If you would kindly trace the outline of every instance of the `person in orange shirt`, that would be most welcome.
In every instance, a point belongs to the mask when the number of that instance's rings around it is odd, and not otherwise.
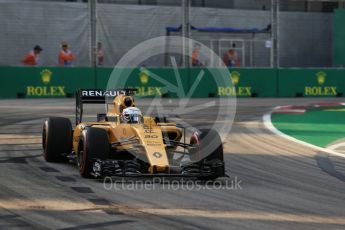
[[[20,61],[25,65],[30,66],[34,66],[38,64],[39,59],[39,55],[40,53],[43,49],[38,45],[37,45]]]
[[[232,49],[230,49],[224,54],[223,61],[226,66],[231,67],[240,67],[240,59],[239,59],[237,51],[235,50],[236,46],[234,43],[232,46]]]
[[[59,65],[62,66],[71,66],[74,60],[75,60],[75,56],[68,48],[68,44],[66,42],[62,42],[61,47],[62,48],[59,54],[59,58],[58,56],[59,61]]]
[[[200,45],[196,44],[192,52],[192,66],[204,66],[204,63],[203,62],[199,60],[200,52]]]

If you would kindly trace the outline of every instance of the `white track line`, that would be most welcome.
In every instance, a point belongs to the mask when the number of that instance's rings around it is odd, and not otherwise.
[[[316,150],[324,152],[340,157],[345,158],[345,154],[342,154],[333,150],[325,148],[320,147],[303,141],[297,139],[285,134],[274,127],[271,121],[271,117],[272,111],[268,113],[267,113],[263,116],[263,120],[265,127],[278,136],[282,137],[293,142],[303,145]],[[273,109],[273,111],[279,108],[279,106]]]

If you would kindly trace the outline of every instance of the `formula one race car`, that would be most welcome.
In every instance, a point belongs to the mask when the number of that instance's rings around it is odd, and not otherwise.
[[[214,179],[225,175],[222,143],[218,132],[211,129],[199,130],[193,133],[188,144],[180,139],[186,139],[185,128],[175,123],[169,123],[165,118],[142,116],[141,112],[135,105],[133,96],[135,89],[124,89],[122,90],[79,90],[76,95],[76,126],[73,131],[70,119],[59,117],[51,117],[44,121],[42,139],[45,160],[49,162],[60,162],[67,161],[76,162],[81,176],[101,178],[109,176],[132,177],[148,176],[177,177],[193,177],[201,179]],[[102,103],[106,105],[106,113],[97,115],[97,122],[82,122],[83,107],[84,103]]]

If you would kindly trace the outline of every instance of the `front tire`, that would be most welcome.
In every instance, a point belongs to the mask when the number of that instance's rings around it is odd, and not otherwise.
[[[200,132],[195,132],[192,136],[190,142],[192,145],[196,146],[196,151],[192,154],[196,160],[200,163],[201,170],[208,168],[213,172],[213,175],[207,176],[199,177],[199,179],[206,180],[213,180],[217,178],[225,175],[224,159],[223,146],[220,136],[217,131],[210,129],[202,129],[198,131]]]
[[[110,150],[110,146],[106,130],[99,128],[92,128],[92,127],[83,131],[82,139],[79,145],[78,156],[78,161],[79,171],[81,176],[87,178],[91,176],[90,174],[92,171],[92,159],[96,159],[105,160],[109,158]]]
[[[72,151],[72,141],[73,135],[72,126],[70,120],[66,118],[58,117],[50,117],[44,122],[42,136],[42,142],[44,154],[44,157],[47,162],[61,162],[66,160],[65,154],[70,154]]]

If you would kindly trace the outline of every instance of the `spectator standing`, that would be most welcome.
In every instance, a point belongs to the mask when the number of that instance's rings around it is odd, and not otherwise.
[[[30,66],[34,66],[38,65],[39,59],[39,55],[43,49],[38,45],[35,45],[32,50],[21,60],[24,65]]]
[[[194,47],[193,51],[192,52],[192,66],[204,66],[204,64],[200,61],[199,57],[200,59],[199,55],[200,57],[200,45],[196,44]]]
[[[104,63],[104,53],[102,48],[102,44],[103,43],[99,42],[97,44],[97,52],[96,50],[97,54],[96,52],[97,56],[97,61],[99,66],[102,66]]]
[[[237,51],[235,50],[236,46],[235,44],[232,44],[232,48],[227,51],[224,55],[223,60],[224,64],[229,67],[239,67],[240,65],[240,60],[239,60]]]
[[[61,51],[60,51],[58,59],[59,59],[59,65],[62,66],[71,66],[72,64],[75,59],[75,55],[68,49],[68,44],[66,42],[62,42],[61,45]]]

